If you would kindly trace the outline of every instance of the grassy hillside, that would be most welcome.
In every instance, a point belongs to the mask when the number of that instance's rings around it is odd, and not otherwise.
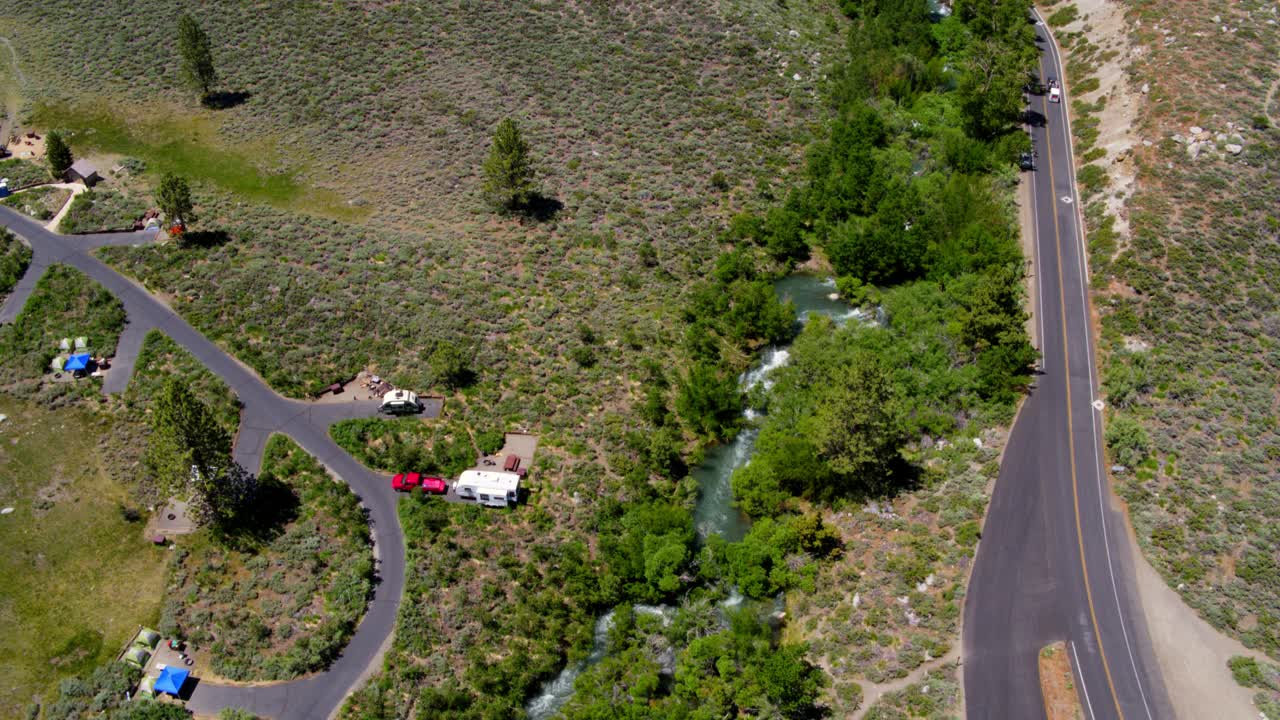
[[[626,214],[631,207],[680,206],[718,169],[747,184],[758,174],[772,181],[789,139],[796,104],[809,104],[834,35],[836,14],[821,0],[788,3],[742,0],[711,5],[696,2],[550,3],[461,2],[352,4],[329,2],[284,6],[218,2],[189,5],[154,0],[141,3],[111,2],[87,17],[76,2],[20,2],[8,7],[0,29],[15,39],[36,121],[80,130],[76,143],[145,156],[164,164],[207,165],[210,177],[223,187],[292,206],[311,206],[290,179],[343,192],[328,205],[354,200],[407,228],[421,228],[428,221],[466,221],[477,168],[493,125],[508,114],[529,120],[552,185],[563,194],[583,193],[568,204],[584,209],[584,224],[595,225],[608,213]],[[242,94],[243,102],[217,113],[195,113],[195,99],[179,86],[173,24],[179,9],[191,9],[211,37],[223,91]],[[164,152],[137,152],[151,137],[163,142]]]
[[[1142,51],[1131,65],[1133,87],[1146,86],[1139,131],[1145,141],[1132,149],[1139,182],[1126,210],[1132,237],[1118,239],[1107,224],[1092,226],[1095,302],[1103,321],[1104,387],[1112,410],[1107,435],[1111,462],[1125,467],[1116,474],[1117,489],[1128,502],[1141,545],[1166,580],[1210,622],[1274,656],[1280,656],[1280,571],[1277,566],[1280,538],[1273,519],[1280,513],[1280,438],[1276,422],[1277,379],[1280,375],[1280,220],[1274,200],[1280,195],[1275,62],[1280,45],[1273,5],[1256,1],[1163,3],[1135,0],[1126,3],[1131,19],[1142,21],[1135,39]],[[1088,60],[1076,67],[1082,80],[1089,71]]]
[[[115,657],[140,623],[156,622],[164,580],[165,553],[145,543],[139,509],[122,485],[112,480],[103,467],[110,462],[98,446],[98,433],[109,424],[102,415],[65,409],[54,412],[0,396],[0,412],[9,416],[0,428],[0,506],[14,511],[0,517],[0,601],[0,618],[7,630],[0,638],[0,716],[17,718],[33,700],[53,694],[60,682]]]

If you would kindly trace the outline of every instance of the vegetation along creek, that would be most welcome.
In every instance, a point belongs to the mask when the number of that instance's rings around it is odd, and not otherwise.
[[[701,464],[692,471],[699,485],[699,496],[694,512],[694,523],[701,539],[716,533],[731,542],[742,541],[750,527],[750,520],[734,505],[731,479],[735,471],[751,460],[759,430],[749,422],[729,441],[709,450]],[[827,316],[839,325],[852,320],[881,323],[885,320],[881,310],[873,316],[838,299],[834,280],[808,275],[796,274],[781,279],[773,285],[779,297],[794,304],[797,319],[802,325],[815,315]],[[550,720],[573,695],[575,681],[580,674],[608,656],[610,632],[616,611],[611,610],[596,620],[592,647],[588,657],[570,665],[541,689],[527,705],[529,720]],[[758,386],[769,387],[771,374],[788,362],[788,343],[767,348],[752,367],[740,377],[740,384],[747,393]],[[662,605],[635,605],[634,612],[667,618],[672,608]],[[726,609],[738,606],[744,599],[736,589],[722,604]],[[758,411],[749,407],[743,413],[748,422],[757,417]],[[775,616],[781,613],[782,598],[779,594]]]

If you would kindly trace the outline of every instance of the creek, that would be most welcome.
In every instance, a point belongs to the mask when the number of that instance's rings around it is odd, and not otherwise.
[[[735,470],[747,464],[751,458],[759,431],[751,421],[756,417],[755,411],[749,408],[743,412],[747,422],[732,440],[707,451],[702,462],[692,473],[699,485],[699,498],[693,513],[695,527],[701,539],[716,533],[733,542],[742,540],[750,528],[750,520],[733,505],[731,478]],[[828,317],[839,325],[853,319],[883,323],[883,317],[872,317],[834,297],[836,291],[834,280],[805,275],[792,275],[775,282],[775,291],[781,299],[793,301],[799,322],[804,323],[817,314]],[[530,720],[550,720],[572,696],[576,679],[579,675],[605,658],[608,650],[608,634],[613,622],[614,609],[599,617],[595,625],[592,649],[587,657],[566,667],[558,676],[544,685],[539,693],[525,707]],[[765,350],[755,364],[739,378],[741,389],[748,391],[760,385],[767,389],[772,385],[772,373],[787,363],[789,356],[788,346],[774,346]],[[665,616],[675,611],[673,607],[636,605],[634,611]],[[742,603],[742,597],[736,590],[721,605],[727,609]]]

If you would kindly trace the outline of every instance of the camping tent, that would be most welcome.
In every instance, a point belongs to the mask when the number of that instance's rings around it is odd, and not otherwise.
[[[160,692],[167,693],[176,697],[180,695],[182,687],[189,675],[189,670],[167,666],[162,669],[154,687],[156,692]]]
[[[137,690],[136,696],[139,697],[153,698],[155,694],[154,689],[156,679],[152,677],[148,676],[142,679]]]
[[[78,353],[70,356],[64,365],[63,370],[69,372],[86,370],[90,361],[90,353]]]
[[[135,637],[132,644],[136,646],[140,646],[145,649],[152,650],[156,647],[160,639],[159,633],[143,626],[139,631]]]
[[[142,648],[136,647],[132,647],[123,654],[122,660],[127,663],[136,667],[141,668],[146,665],[150,657],[150,653]]]

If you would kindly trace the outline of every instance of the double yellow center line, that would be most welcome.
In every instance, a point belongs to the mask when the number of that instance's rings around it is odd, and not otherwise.
[[[1093,600],[1083,542],[1073,428],[1070,373],[1065,293],[1062,266],[1062,248],[1057,209],[1057,200],[1053,169],[1053,155],[1051,133],[1046,122],[1044,134],[1049,165],[1050,196],[1054,201],[1052,208],[1059,287],[1063,350],[1063,369],[1066,386],[1066,399],[1070,469],[1078,547],[1086,596],[1091,620],[1110,693],[1120,720],[1124,720],[1124,714],[1121,708],[1100,633]],[[1048,109],[1046,102],[1042,97],[1042,106],[1047,120]],[[1039,63],[1042,78],[1044,76],[1044,65],[1042,57]],[[1053,42],[1052,38],[1048,38],[1047,42]],[[1079,670],[1083,678],[1083,669]]]

